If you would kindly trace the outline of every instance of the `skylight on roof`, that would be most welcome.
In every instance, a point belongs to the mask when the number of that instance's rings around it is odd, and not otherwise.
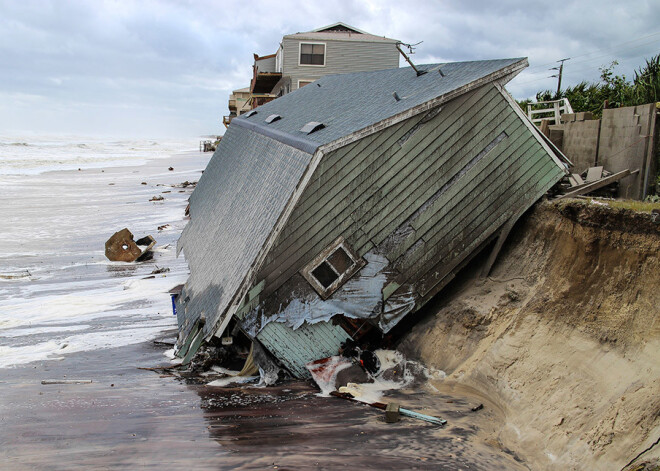
[[[256,110],[252,110],[250,111],[246,113],[245,112],[245,117],[248,118],[258,113],[257,112]]]
[[[312,122],[309,122],[300,129],[300,131],[306,134],[310,134],[316,131],[324,128],[326,126],[322,123],[318,122]]]
[[[271,114],[273,115],[269,115],[265,120],[265,122],[269,124],[280,119],[281,119],[281,115],[275,114]]]

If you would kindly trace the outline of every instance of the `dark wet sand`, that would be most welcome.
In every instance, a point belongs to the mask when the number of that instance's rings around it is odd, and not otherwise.
[[[122,348],[72,354],[61,361],[42,362],[0,371],[0,470],[54,470],[157,469],[161,470],[290,469],[527,469],[485,439],[483,431],[493,427],[494,418],[487,408],[478,412],[470,412],[475,400],[436,394],[398,394],[398,400],[409,408],[446,418],[450,424],[444,428],[407,418],[396,424],[385,424],[382,411],[340,399],[317,397],[315,388],[303,381],[270,388],[213,388],[202,385],[190,385],[177,378],[135,368],[166,364],[162,345],[147,343]],[[92,379],[92,384],[42,385],[42,379]]]

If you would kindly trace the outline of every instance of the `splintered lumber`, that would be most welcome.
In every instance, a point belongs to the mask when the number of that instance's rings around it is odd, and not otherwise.
[[[626,169],[622,171],[601,179],[595,182],[586,184],[575,190],[560,196],[556,199],[560,199],[569,197],[573,197],[591,192],[608,185],[625,177],[631,173],[629,169]]]

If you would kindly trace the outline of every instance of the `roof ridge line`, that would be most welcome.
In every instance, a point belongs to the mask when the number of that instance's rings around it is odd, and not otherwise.
[[[249,121],[245,118],[239,119],[234,118],[231,123],[238,126],[252,131],[275,140],[289,146],[313,155],[319,147],[319,144],[313,141],[306,139],[302,136],[298,137],[286,132],[280,131],[276,129],[267,127],[257,123]]]
[[[392,125],[422,113],[480,87],[485,85],[507,77],[507,76],[512,78],[529,65],[527,58],[521,58],[520,60],[480,78],[432,99],[375,123],[335,140],[319,146],[319,150],[326,153],[349,144],[372,134]],[[478,61],[467,61],[470,62],[480,62]]]

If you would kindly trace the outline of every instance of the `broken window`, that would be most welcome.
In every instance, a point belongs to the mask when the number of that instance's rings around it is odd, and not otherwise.
[[[325,66],[325,44],[321,43],[300,43],[300,56],[299,65],[306,65]]]
[[[302,270],[302,274],[323,299],[327,298],[351,277],[361,268],[365,265],[365,261],[358,256],[349,246],[342,237],[341,237],[323,251],[310,263]]]

